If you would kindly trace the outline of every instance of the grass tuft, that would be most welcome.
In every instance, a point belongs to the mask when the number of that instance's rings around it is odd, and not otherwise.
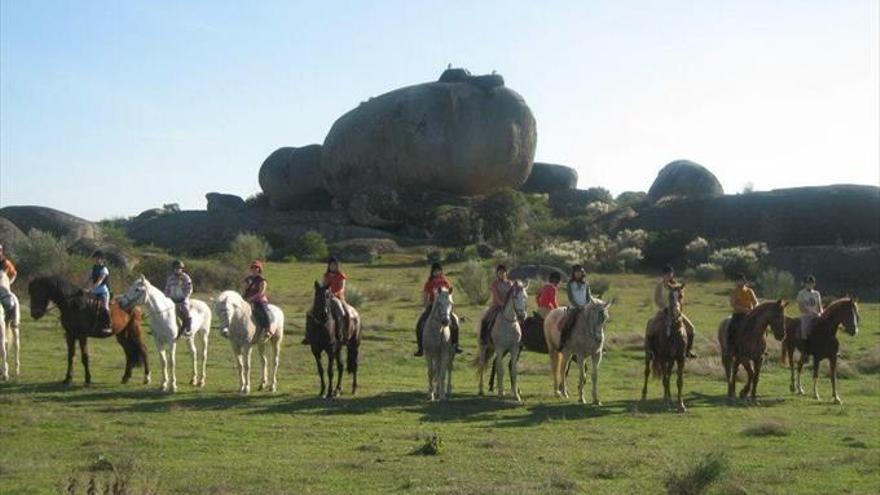
[[[729,462],[723,453],[715,452],[706,456],[682,473],[673,468],[673,471],[669,473],[665,482],[667,493],[671,495],[696,495],[705,493],[708,488],[722,477],[728,469]]]
[[[412,452],[413,455],[433,456],[441,453],[443,444],[441,439],[436,433],[425,438],[423,444]]]
[[[748,426],[741,431],[745,436],[764,437],[772,436],[777,437],[787,436],[791,433],[789,427],[785,424],[777,420],[772,419],[761,421]]]

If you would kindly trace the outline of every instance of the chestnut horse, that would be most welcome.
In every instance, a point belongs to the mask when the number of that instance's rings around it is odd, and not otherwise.
[[[841,325],[850,336],[856,336],[858,332],[859,315],[857,301],[849,297],[836,300],[826,307],[823,313],[814,323],[808,339],[805,343],[800,337],[800,321],[796,320],[788,325],[792,331],[791,338],[787,337],[783,345],[783,353],[787,353],[791,364],[795,347],[801,353],[797,369],[797,387],[795,388],[794,375],[792,379],[791,390],[803,394],[800,384],[800,376],[806,356],[811,356],[813,361],[813,395],[816,400],[820,399],[817,386],[819,369],[821,360],[828,359],[830,367],[832,388],[832,403],[837,404],[843,404],[837,392],[837,363],[839,347],[837,332]]]
[[[642,391],[642,401],[646,401],[648,379],[652,371],[655,378],[662,378],[664,390],[664,403],[668,409],[671,405],[671,397],[670,384],[673,366],[677,366],[677,408],[679,412],[685,412],[686,408],[682,399],[683,379],[683,373],[685,362],[687,339],[682,310],[684,284],[669,288],[668,310],[661,317],[655,316],[648,321],[646,329],[645,342],[645,360],[644,383]]]
[[[38,320],[48,312],[50,302],[60,310],[60,322],[65,331],[68,359],[67,373],[62,383],[68,386],[73,380],[73,364],[76,352],[76,344],[79,343],[82,363],[85,369],[85,385],[91,385],[91,374],[89,366],[88,337],[103,338],[109,336],[101,333],[98,316],[87,294],[77,286],[58,276],[48,276],[35,278],[29,285],[31,317]],[[145,370],[144,383],[150,383],[150,373],[141,325],[142,316],[140,310],[126,311],[121,309],[115,300],[111,305],[111,323],[112,333],[124,351],[126,358],[126,367],[121,383],[127,383],[131,376],[133,368],[142,364]]]
[[[732,403],[735,399],[736,376],[741,363],[748,376],[746,384],[740,393],[740,400],[745,399],[751,391],[751,402],[756,401],[756,391],[767,345],[765,334],[768,325],[772,330],[775,338],[780,341],[784,338],[785,322],[784,308],[789,304],[781,299],[760,304],[748,313],[740,325],[735,335],[732,348],[728,349],[728,334],[730,317],[723,320],[719,327],[717,335],[722,352],[722,360],[728,385],[728,400]]]
[[[358,355],[361,339],[361,324],[358,312],[348,304],[347,309],[349,315],[349,338],[347,342],[343,342],[337,336],[344,336],[344,331],[336,332],[335,321],[331,314],[332,296],[329,288],[323,286],[316,281],[314,285],[314,295],[312,309],[306,314],[306,336],[316,363],[318,373],[321,380],[321,390],[319,395],[327,399],[335,397],[341,393],[342,385],[343,366],[341,356],[342,345],[347,347],[346,371],[352,375],[352,394],[356,394],[357,386]],[[322,353],[326,353],[328,357],[327,378],[328,383],[325,382],[324,371],[321,360]],[[333,367],[335,362],[337,370],[337,381],[335,389],[333,383]]]

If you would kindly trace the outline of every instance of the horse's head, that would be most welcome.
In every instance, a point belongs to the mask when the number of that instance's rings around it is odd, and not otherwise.
[[[127,291],[119,297],[120,303],[123,308],[127,308],[139,304],[145,304],[148,290],[150,286],[149,282],[143,274],[140,274],[132,283]]]
[[[782,341],[785,337],[785,308],[789,303],[781,299],[780,299],[769,305],[768,323],[773,333],[774,337],[777,341]]]
[[[858,333],[858,326],[860,317],[859,314],[857,300],[854,298],[849,298],[847,303],[845,317],[844,315],[843,325],[847,333],[851,336],[856,336]]]
[[[46,314],[52,292],[49,279],[43,277],[39,277],[31,282],[28,286],[28,291],[30,298],[31,315],[33,319],[40,319]]]
[[[232,302],[232,295],[238,295],[233,291],[223,291],[214,301],[214,315],[216,315],[222,335],[228,335],[228,332],[231,320],[231,316],[234,312],[234,306]]]
[[[601,299],[595,298],[590,301],[587,307],[586,315],[588,323],[592,331],[594,338],[599,339],[604,335],[604,326],[610,318],[609,308],[615,303],[613,299],[607,303],[603,302]]]
[[[312,316],[322,321],[326,319],[329,315],[330,311],[332,295],[328,287],[321,284],[316,281],[314,283],[314,293],[312,309]]]
[[[670,312],[670,316],[675,320],[679,320],[682,316],[684,300],[684,292],[685,284],[681,283],[670,287],[669,292],[669,296],[668,307]]]
[[[519,321],[524,321],[527,315],[527,304],[528,300],[527,289],[528,286],[517,280],[518,281],[514,281],[508,294],[508,304],[512,304],[514,313]]]
[[[436,292],[433,307],[433,313],[435,318],[439,318],[440,323],[444,326],[448,326],[451,321],[451,317],[453,302],[451,293],[445,288],[442,288]]]

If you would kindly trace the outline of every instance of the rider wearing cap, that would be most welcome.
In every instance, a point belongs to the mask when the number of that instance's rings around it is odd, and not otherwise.
[[[416,333],[418,349],[414,356],[423,356],[423,346],[422,329],[424,324],[430,315],[437,292],[443,287],[451,293],[453,290],[452,282],[444,275],[442,266],[438,263],[433,263],[430,272],[429,277],[422,290],[424,310],[418,320],[416,328]],[[451,311],[450,330],[450,339],[456,353],[461,353],[462,350],[459,344],[459,320],[457,315]]]
[[[103,252],[99,250],[93,252],[92,257],[95,263],[92,268],[89,279],[88,292],[93,299],[99,301],[100,305],[98,318],[94,324],[103,326],[100,331],[106,335],[111,335],[112,331],[110,320],[110,311],[109,304],[110,300],[109,269],[106,265]]]
[[[812,274],[803,279],[803,287],[797,295],[797,301],[799,310],[801,314],[800,321],[800,336],[804,341],[808,340],[813,326],[815,322],[824,311],[820,292],[816,290],[816,279]]]
[[[736,277],[736,286],[731,292],[729,300],[732,310],[732,314],[728,325],[727,344],[727,354],[732,354],[735,337],[747,315],[759,304],[756,294],[748,285],[747,276],[740,272]]]
[[[483,343],[488,343],[490,336],[491,329],[497,316],[500,314],[507,299],[507,296],[514,283],[509,279],[506,265],[500,264],[496,266],[496,278],[490,285],[491,302],[490,307],[486,312],[481,322],[480,341]]]
[[[185,264],[180,260],[174,260],[172,263],[172,273],[167,277],[164,289],[165,295],[174,301],[178,316],[182,323],[178,336],[190,337],[192,331],[191,326],[191,319],[189,311],[189,299],[193,291],[193,286],[191,277],[185,271]]]
[[[669,264],[662,268],[662,276],[660,281],[656,284],[654,292],[654,301],[658,311],[654,318],[665,318],[669,311],[669,291],[680,287],[680,283],[674,279],[674,270]],[[693,358],[698,357],[692,351],[695,334],[695,327],[688,317],[682,313],[681,315],[683,324],[687,335],[686,357]],[[648,336],[653,335],[654,324],[648,326]]]
[[[350,336],[350,319],[345,302],[346,278],[346,274],[340,269],[338,259],[331,256],[328,260],[327,267],[323,277],[323,286],[329,289],[333,297],[330,308],[337,330],[337,338],[343,342],[347,342]]]
[[[268,311],[267,281],[263,274],[263,263],[257,260],[253,260],[249,266],[251,274],[245,278],[245,289],[243,293],[243,298],[252,305],[254,312],[254,316],[258,327],[257,333],[265,332],[267,338],[272,336]]]
[[[592,298],[589,284],[586,278],[586,272],[582,265],[577,264],[573,266],[569,281],[566,287],[569,305],[564,316],[558,349],[561,350],[572,332],[579,312],[590,302]]]

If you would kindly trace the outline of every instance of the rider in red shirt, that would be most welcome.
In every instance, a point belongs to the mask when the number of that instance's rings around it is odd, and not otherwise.
[[[436,294],[441,288],[445,288],[452,293],[453,286],[451,281],[444,275],[442,266],[438,263],[432,264],[430,275],[423,287],[422,295],[425,308],[417,323],[416,330],[418,349],[414,356],[423,356],[422,331],[423,326],[430,314]],[[462,353],[459,343],[459,321],[457,316],[453,312],[450,324],[450,335],[452,343],[456,353]]]
[[[489,336],[496,317],[502,310],[507,298],[507,294],[513,286],[513,282],[508,277],[506,265],[500,264],[496,268],[496,278],[490,285],[490,291],[492,299],[490,307],[485,313],[481,322],[480,333],[480,341],[486,343],[489,341]]]
[[[327,264],[327,268],[323,276],[323,287],[328,288],[333,296],[330,308],[332,316],[334,320],[336,331],[336,338],[344,342],[348,341],[350,330],[350,316],[345,302],[346,276],[344,272],[340,269],[338,259],[334,257],[329,257]],[[302,344],[307,345],[309,344],[307,337],[303,337]]]
[[[561,274],[555,271],[550,274],[548,283],[544,285],[538,294],[537,297],[538,312],[542,318],[546,318],[547,314],[558,307],[557,298],[558,289],[557,288],[561,280]]]

